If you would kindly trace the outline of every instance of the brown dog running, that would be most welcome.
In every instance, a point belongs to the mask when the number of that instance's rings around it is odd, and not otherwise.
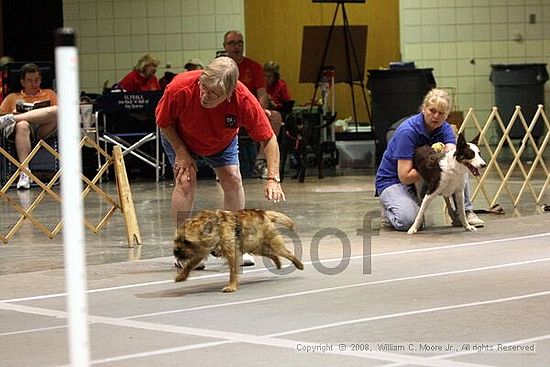
[[[181,267],[174,281],[178,282],[186,280],[190,272],[194,268],[211,253],[216,256],[226,258],[229,266],[229,284],[221,290],[225,292],[233,292],[237,290],[238,284],[237,267],[243,253],[249,253],[269,257],[275,264],[277,268],[281,268],[280,256],[289,259],[298,269],[303,270],[303,263],[286,249],[282,237],[274,224],[280,224],[293,230],[293,223],[290,218],[279,212],[254,209],[246,209],[237,211],[213,210],[204,210],[194,217],[186,220],[178,229],[174,243],[174,254],[177,262]]]

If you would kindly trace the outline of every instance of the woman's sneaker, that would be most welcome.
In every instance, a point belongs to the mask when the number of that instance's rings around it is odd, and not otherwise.
[[[478,217],[474,211],[473,210],[469,210],[467,211],[466,212],[466,221],[471,225],[475,227],[483,227],[484,225],[484,221]]]
[[[28,175],[23,172],[21,172],[19,176],[19,180],[16,187],[17,187],[18,191],[19,189],[23,189],[27,190],[30,189],[31,179]]]
[[[484,225],[484,221],[477,216],[474,212],[473,210],[467,210],[465,213],[465,218],[467,223],[475,227],[483,227]],[[452,220],[452,226],[455,227],[461,227],[463,226],[457,214]]]

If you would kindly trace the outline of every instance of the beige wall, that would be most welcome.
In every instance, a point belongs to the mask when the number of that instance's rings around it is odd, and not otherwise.
[[[161,66],[157,74],[160,78],[164,74],[166,64],[170,64],[173,71],[180,72],[188,59],[197,58],[206,63],[215,57],[215,52],[221,48],[223,35],[227,29],[240,29],[244,27],[243,0],[63,0],[64,26],[76,29],[80,61],[81,89],[87,92],[100,92],[105,81],[109,85],[118,81],[131,70],[139,58],[146,53],[152,53],[161,60]]]
[[[300,70],[303,25],[330,25],[334,16],[337,4],[333,3],[327,4],[314,3],[310,0],[278,0],[274,1],[258,0],[244,0],[244,6],[246,33],[246,54],[262,63],[271,60],[279,62],[282,70],[282,76],[290,86],[294,97],[300,105],[312,99],[314,88],[312,83],[302,84],[298,82]],[[386,67],[390,61],[400,60],[399,43],[399,29],[398,0],[385,0],[383,1],[368,1],[364,4],[346,4],[345,9],[350,25],[368,25],[368,33],[366,69]],[[344,118],[352,115],[352,109],[350,88],[346,83],[336,85],[336,109],[340,117]],[[362,97],[356,97],[362,95],[359,87],[355,87],[358,121],[367,121],[366,110]],[[342,10],[337,14],[336,25],[342,25]],[[325,45],[324,39],[320,44]]]
[[[439,86],[452,88],[456,93],[456,100],[459,109],[465,110],[473,106],[479,119],[485,120],[494,104],[494,88],[489,79],[492,64],[546,63],[550,56],[550,2],[546,0],[401,0],[400,6],[403,59],[416,61],[417,66],[434,68],[434,75]],[[546,104],[550,97],[550,86],[546,83]]]
[[[274,59],[281,64],[283,76],[287,81],[298,104],[305,103],[312,98],[314,84],[298,84],[302,42],[302,30],[304,25],[330,25],[336,8],[336,3],[320,4],[307,0],[63,0],[64,26],[73,27],[77,32],[80,61],[81,89],[87,92],[100,92],[105,82],[109,85],[120,80],[135,64],[138,58],[149,51],[161,59],[161,67],[157,73],[159,77],[164,73],[166,64],[170,64],[173,71],[181,71],[186,61],[191,58],[198,58],[207,64],[215,55],[216,50],[222,49],[223,34],[230,29],[241,29],[245,36],[246,53],[261,63]],[[350,25],[368,25],[367,69],[388,66],[388,61],[399,60],[399,41],[398,0],[367,0],[366,4],[345,4]],[[336,109],[341,117],[351,116],[350,87],[346,84],[337,84],[336,89]],[[359,121],[367,121],[366,109],[360,97],[357,101]],[[336,25],[342,25],[342,11],[338,15]],[[360,88],[355,87],[356,95],[361,96]]]

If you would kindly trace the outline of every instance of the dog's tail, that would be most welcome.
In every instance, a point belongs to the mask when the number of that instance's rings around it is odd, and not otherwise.
[[[274,211],[265,211],[266,215],[268,219],[275,223],[281,224],[289,229],[293,230],[294,228],[294,224],[292,220],[289,217],[282,213]]]

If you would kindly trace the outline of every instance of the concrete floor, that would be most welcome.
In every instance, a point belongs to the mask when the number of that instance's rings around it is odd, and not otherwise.
[[[171,182],[132,182],[132,192],[144,245],[128,249],[123,218],[118,211],[99,235],[86,234],[89,327],[92,365],[105,366],[322,366],[550,366],[550,214],[537,207],[529,196],[515,210],[505,198],[500,202],[507,215],[482,215],[487,225],[473,234],[451,226],[443,214],[443,202],[435,201],[427,216],[427,228],[413,236],[394,231],[376,229],[379,213],[377,200],[373,194],[373,175],[367,171],[320,179],[307,177],[305,185],[288,179],[284,183],[288,201],[279,205],[268,204],[262,197],[263,182],[246,179],[247,207],[276,209],[289,215],[297,224],[295,250],[300,251],[306,268],[301,272],[288,265],[278,272],[258,257],[256,266],[243,269],[239,291],[230,295],[219,292],[228,279],[226,266],[220,262],[208,264],[206,271],[195,271],[185,283],[173,283],[172,228],[169,213]],[[0,366],[63,366],[69,363],[64,282],[62,235],[50,240],[29,223],[23,225],[9,244],[0,247]],[[212,180],[201,181],[196,198],[196,209],[220,207],[220,187]],[[53,226],[59,219],[59,204],[49,199],[35,214]],[[86,216],[93,219],[107,207],[95,197],[86,201]],[[38,194],[38,188],[25,192],[10,191],[10,196],[26,205]],[[3,234],[13,217],[4,201],[0,209]],[[114,192],[114,186],[107,182],[105,189]],[[475,201],[479,208],[486,204],[482,201]]]

